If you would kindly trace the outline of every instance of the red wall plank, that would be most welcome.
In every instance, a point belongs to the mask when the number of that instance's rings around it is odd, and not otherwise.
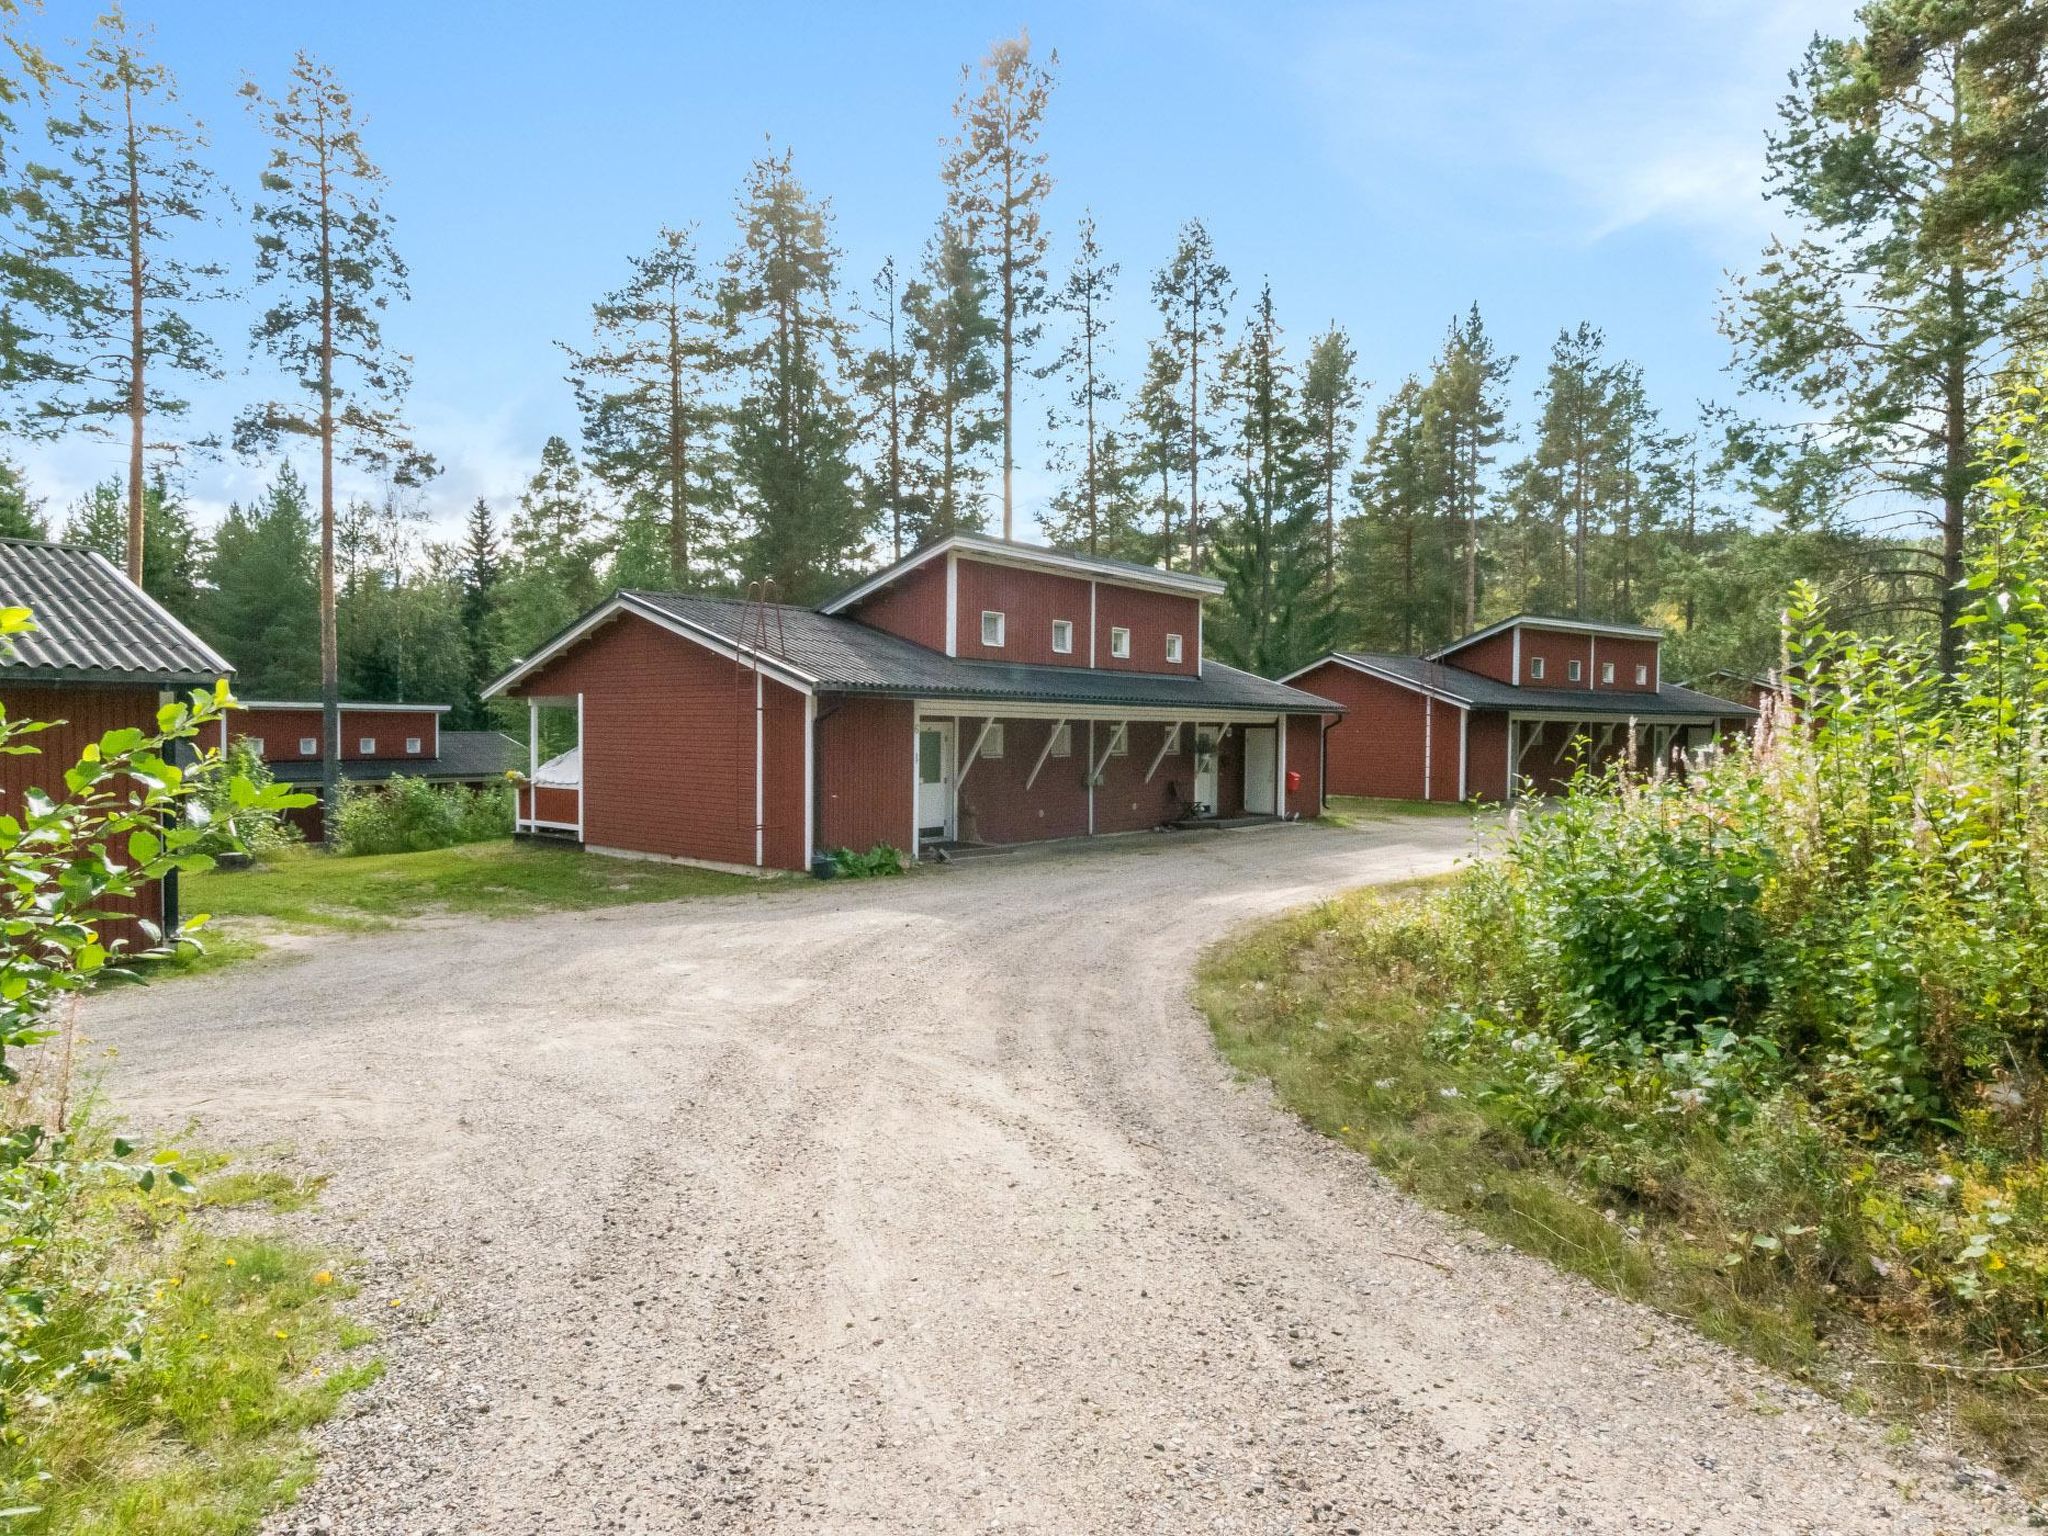
[[[1198,599],[1097,581],[1096,597],[1097,627],[1096,665],[1104,669],[1193,675],[1198,669],[1201,604]],[[1131,656],[1125,660],[1111,656],[1111,628],[1120,626],[1131,630]],[[1177,664],[1165,660],[1165,636],[1171,632],[1182,636],[1182,660]]]
[[[1084,579],[962,558],[958,560],[958,613],[957,654],[964,658],[1031,664],[1087,667],[1089,655],[1089,583]],[[1001,648],[981,644],[981,621],[984,610],[1004,613],[1005,639]],[[1052,648],[1052,625],[1059,618],[1073,625],[1073,645],[1070,653],[1055,653]]]
[[[946,590],[946,559],[942,556],[926,561],[848,611],[849,616],[943,653],[945,646]]]
[[[820,698],[817,728],[822,776],[822,813],[818,845],[823,849],[850,848],[863,852],[878,844],[887,844],[907,853],[913,851],[915,808],[915,770],[914,707],[910,700],[840,695]]]

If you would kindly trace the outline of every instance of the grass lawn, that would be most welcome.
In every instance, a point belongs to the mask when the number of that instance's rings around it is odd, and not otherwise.
[[[210,914],[206,956],[170,964],[170,972],[206,969],[261,951],[260,928],[266,925],[295,930],[373,931],[407,918],[436,913],[500,916],[601,907],[762,890],[764,882],[757,878],[650,861],[608,858],[560,848],[503,840],[416,853],[347,857],[299,847],[265,855],[250,869],[212,871],[185,880],[182,899],[187,912]]]
[[[1317,1130],[1369,1157],[1409,1193],[1498,1239],[1692,1324],[1706,1334],[1893,1426],[1898,1434],[1923,1414],[1941,1421],[2037,1495],[2048,1486],[2048,1405],[2027,1373],[1990,1363],[1936,1340],[1874,1329],[1824,1277],[1788,1264],[1728,1264],[1729,1241],[1711,1219],[1684,1222],[1601,1189],[1596,1178],[1545,1160],[1485,1101],[1485,1088],[1428,1048],[1445,1003],[1432,973],[1435,946],[1402,915],[1442,880],[1362,891],[1255,928],[1209,953],[1198,974],[1197,994],[1222,1054],[1244,1076],[1269,1080],[1279,1100]],[[1725,1144],[1704,1142],[1693,1177],[1709,1193],[1730,1172]]]
[[[305,1430],[330,1416],[347,1393],[375,1379],[381,1368],[366,1347],[375,1336],[342,1306],[357,1290],[340,1263],[315,1249],[271,1236],[216,1232],[207,1217],[180,1219],[191,1197],[152,1200],[120,1185],[104,1185],[82,1196],[59,1236],[59,1259],[93,1283],[64,1285],[42,1318],[41,1346],[56,1351],[88,1344],[121,1327],[132,1311],[142,1331],[136,1357],[95,1389],[56,1393],[52,1402],[25,1407],[0,1441],[0,1529],[26,1536],[232,1536],[255,1531],[266,1513],[289,1501],[314,1471]],[[195,1176],[202,1205],[293,1209],[312,1197],[310,1188],[279,1173],[219,1172],[224,1158],[179,1159]]]
[[[1410,800],[1331,795],[1327,798],[1322,819],[1329,824],[1346,827],[1377,824],[1397,817],[1418,816],[1468,819],[1485,811],[1483,806],[1455,802]]]

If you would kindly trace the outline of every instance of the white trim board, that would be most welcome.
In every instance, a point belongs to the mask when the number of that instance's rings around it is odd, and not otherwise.
[[[606,623],[623,616],[637,617],[734,661],[757,667],[780,684],[810,694],[818,680],[780,658],[768,655],[622,593],[606,601],[529,657],[517,662],[483,690],[483,699],[497,698]]]
[[[1222,595],[1224,584],[1211,578],[1161,570],[1128,569],[1057,551],[956,533],[896,561],[820,607],[819,611],[828,615],[840,612],[943,554],[949,558],[962,555],[989,563],[1025,569],[1051,570],[1064,574],[1081,574],[1096,580],[1199,598]]]

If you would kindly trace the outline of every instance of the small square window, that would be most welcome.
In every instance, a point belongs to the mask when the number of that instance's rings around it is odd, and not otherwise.
[[[419,754],[422,749],[422,739],[418,737],[407,737],[405,749],[408,754]]]
[[[1568,660],[1568,680],[1575,683],[1582,681],[1583,675],[1583,664],[1577,659]]]
[[[1130,629],[1123,627],[1112,627],[1110,631],[1110,653],[1112,657],[1121,659],[1128,658],[1130,654]]]
[[[980,755],[986,759],[1003,759],[1005,750],[1005,731],[1002,723],[992,723],[987,728]]]
[[[1615,664],[1611,662],[1602,662],[1601,667],[1601,675],[1600,680],[1602,684],[1609,685],[1613,684],[1615,680]]]
[[[999,611],[983,611],[981,615],[981,642],[985,647],[998,648],[1004,646],[1005,630],[1005,614]]]
[[[1646,686],[1649,681],[1649,669],[1647,665],[1639,664],[1635,668],[1635,685],[1640,686]]]
[[[1168,633],[1165,638],[1165,658],[1168,663],[1177,664],[1183,660],[1183,644],[1181,634]]]
[[[1112,736],[1108,749],[1108,755],[1112,757],[1124,757],[1128,752],[1128,726],[1121,724],[1114,726]]]
[[[319,754],[319,744],[317,738],[300,738],[298,745],[299,753],[303,756],[312,756]]]
[[[1528,669],[1530,680],[1543,680],[1545,676],[1546,660],[1543,656],[1532,656],[1529,661]]]
[[[262,758],[265,753],[265,743],[263,738],[257,737],[244,737],[244,743],[251,754],[257,758]]]
[[[1054,732],[1049,755],[1055,758],[1069,758],[1072,752],[1072,727],[1070,722],[1061,722]]]
[[[359,752],[365,755],[374,755],[376,751],[376,739],[372,737],[360,737],[358,747]]]
[[[1057,619],[1052,622],[1052,651],[1057,654],[1071,654],[1073,647],[1073,626],[1071,620]]]

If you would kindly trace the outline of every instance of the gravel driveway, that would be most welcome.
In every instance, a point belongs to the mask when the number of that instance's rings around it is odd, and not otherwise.
[[[1186,996],[1197,951],[1242,922],[1357,884],[1443,869],[1467,849],[1460,822],[1412,819],[1357,832],[1294,826],[981,861],[905,881],[812,886],[720,901],[432,928],[324,944],[306,959],[96,999],[88,1028],[119,1048],[114,1097],[144,1127],[198,1120],[216,1142],[287,1144],[334,1179],[314,1223],[367,1262],[366,1301],[390,1330],[387,1378],[323,1433],[322,1476],[275,1530],[356,1533],[981,1532],[1976,1531],[2013,1513],[1965,1465],[1929,1446],[1886,1451],[1880,1434],[1670,1324],[1416,1208],[1352,1153],[1310,1134],[1224,1070]]]

